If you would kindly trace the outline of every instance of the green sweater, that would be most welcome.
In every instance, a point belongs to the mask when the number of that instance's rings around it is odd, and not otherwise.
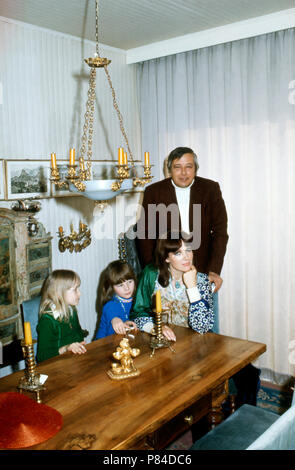
[[[217,329],[214,331],[214,320],[213,299],[212,290],[208,275],[201,273],[197,273],[197,290],[198,288],[200,298],[190,303],[188,309],[188,326],[199,333],[202,334],[208,331],[213,331],[217,333]],[[158,274],[158,270],[154,265],[150,264],[145,267],[140,276],[134,304],[131,312],[129,318],[135,322],[140,330],[144,330],[145,325],[148,323],[154,322],[154,315],[152,315],[152,299]]]
[[[37,327],[38,336],[37,353],[37,362],[40,362],[55,356],[59,356],[59,348],[73,343],[83,341],[84,333],[80,325],[76,308],[73,307],[69,320],[62,320],[54,318],[52,311],[48,311],[40,316]]]
[[[156,281],[158,274],[158,269],[152,264],[148,264],[144,269],[141,274],[139,281],[134,304],[131,312],[129,316],[130,320],[134,320],[135,318],[149,316],[152,312],[152,297],[154,290]]]

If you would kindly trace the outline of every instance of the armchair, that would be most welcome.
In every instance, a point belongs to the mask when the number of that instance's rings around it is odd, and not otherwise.
[[[293,393],[292,406],[284,413],[280,416],[268,410],[246,404],[242,406],[223,422],[192,445],[191,450],[291,450],[295,450],[295,402]]]

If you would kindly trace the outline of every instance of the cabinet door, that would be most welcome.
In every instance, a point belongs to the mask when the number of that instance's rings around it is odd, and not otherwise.
[[[15,253],[13,233],[12,227],[9,225],[5,225],[1,227],[0,234],[0,340],[3,345],[10,343],[13,339],[21,334],[21,325],[16,300],[17,296],[15,278]]]
[[[36,242],[28,244],[27,249],[28,280],[28,288],[30,299],[40,294],[41,287],[44,281],[51,271],[51,245],[49,240]]]

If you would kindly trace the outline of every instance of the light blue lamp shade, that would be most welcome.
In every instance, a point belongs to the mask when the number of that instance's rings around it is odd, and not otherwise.
[[[101,201],[109,200],[115,197],[125,191],[133,188],[133,179],[124,179],[119,190],[115,191],[111,190],[112,183],[116,182],[116,179],[111,179],[109,180],[98,180],[84,181],[86,187],[85,191],[80,191],[72,184],[68,185],[71,192],[79,193],[80,195],[92,200]]]

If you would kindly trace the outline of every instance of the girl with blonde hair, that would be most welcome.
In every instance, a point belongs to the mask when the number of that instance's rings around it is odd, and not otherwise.
[[[74,271],[61,269],[52,272],[47,278],[42,286],[38,325],[37,326],[38,337],[37,352],[37,361],[39,362],[64,353],[69,351],[75,354],[82,354],[86,352],[84,337],[88,334],[82,330],[80,325],[76,306],[78,305],[80,297],[80,277]]]

